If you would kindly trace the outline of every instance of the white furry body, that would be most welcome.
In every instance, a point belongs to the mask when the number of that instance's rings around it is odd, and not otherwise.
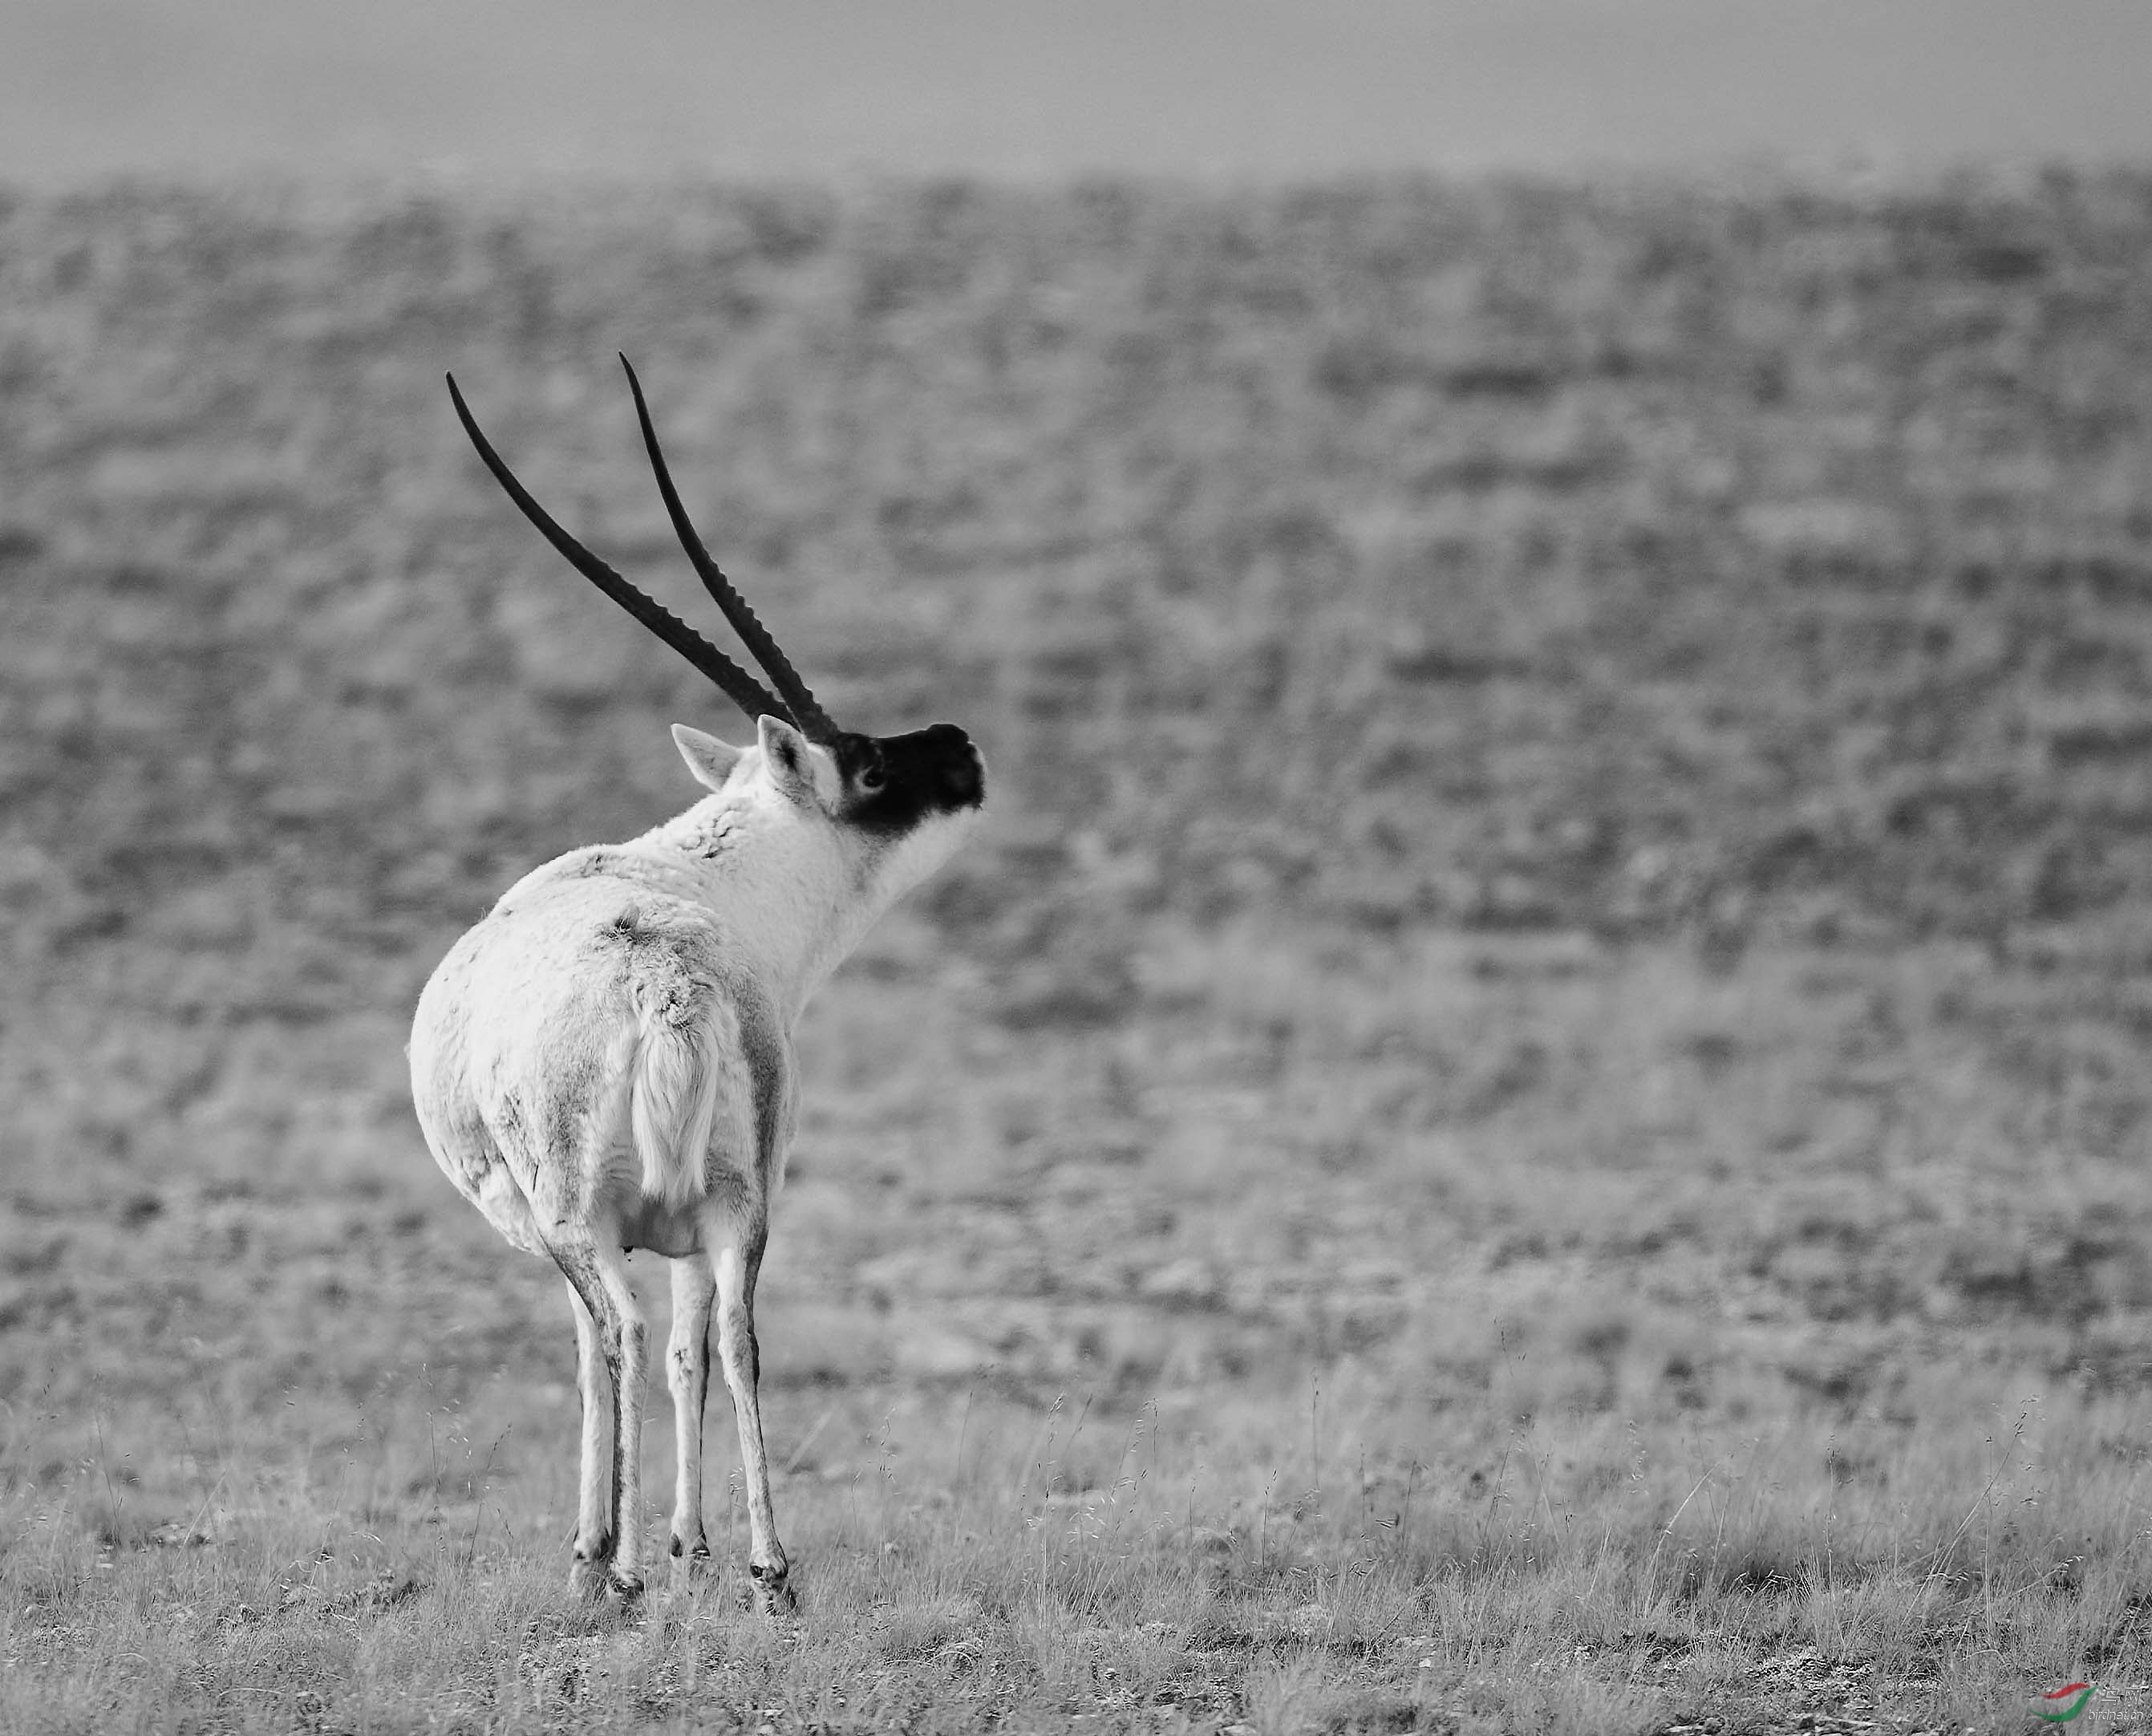
[[[582,1492],[575,1556],[587,1590],[603,1575],[619,1592],[639,1590],[637,1464],[647,1330],[624,1269],[627,1251],[644,1248],[672,1257],[675,1324],[667,1358],[680,1444],[672,1553],[707,1556],[700,1508],[707,1332],[714,1304],[720,1359],[736,1405],[749,1500],[752,1571],[766,1597],[784,1593],[786,1559],[774,1532],[756,1394],[753,1290],[795,1118],[794,1024],[809,997],[887,905],[953,851],[978,810],[929,815],[899,835],[847,825],[847,789],[829,754],[766,718],[758,748],[737,749],[690,730],[674,731],[688,765],[713,793],[673,820],[627,844],[576,850],[525,876],[451,949],[421,994],[409,1046],[414,1100],[429,1147],[450,1180],[515,1246],[552,1258],[567,1279],[576,1318],[584,1411]]]
[[[419,1098],[419,1114],[441,1168],[511,1243],[535,1255],[547,1251],[542,1226],[566,1226],[602,1213],[622,1225],[624,1243],[678,1256],[698,1251],[697,1210],[712,1195],[744,1200],[774,1185],[758,1129],[770,1129],[770,1157],[779,1160],[789,1129],[789,1099],[760,1104],[748,1043],[760,1051],[765,1074],[789,1086],[789,1032],[753,979],[728,960],[727,937],[713,908],[690,891],[693,870],[655,851],[632,847],[578,850],[526,876],[448,955],[422,997],[414,1040],[414,1069],[432,1088]]]

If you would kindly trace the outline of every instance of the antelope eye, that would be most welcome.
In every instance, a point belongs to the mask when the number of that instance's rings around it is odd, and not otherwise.
[[[886,781],[886,774],[880,766],[870,766],[859,774],[858,781],[860,788],[866,790],[876,790],[883,787]]]

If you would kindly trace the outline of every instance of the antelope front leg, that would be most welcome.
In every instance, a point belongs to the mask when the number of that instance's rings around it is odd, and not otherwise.
[[[570,1575],[571,1590],[588,1599],[603,1594],[613,1553],[613,1393],[601,1343],[598,1326],[572,1279],[566,1285],[577,1331],[578,1384],[581,1409],[579,1514]]]
[[[710,1239],[715,1285],[719,1357],[735,1408],[750,1521],[750,1572],[758,1609],[766,1614],[789,1612],[796,1600],[789,1582],[789,1562],[776,1533],[758,1398],[759,1356],[753,1318],[754,1294],[766,1236],[764,1220],[758,1214],[749,1221],[721,1219]]]
[[[671,1261],[673,1317],[667,1349],[667,1372],[674,1405],[677,1459],[677,1482],[670,1542],[672,1556],[686,1559],[693,1573],[710,1560],[703,1519],[703,1424],[708,1378],[708,1335],[716,1284],[709,1264],[699,1256]]]

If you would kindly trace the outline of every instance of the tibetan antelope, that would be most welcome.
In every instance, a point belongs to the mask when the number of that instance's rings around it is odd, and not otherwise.
[[[678,1427],[678,1475],[670,1546],[673,1556],[708,1561],[702,1500],[702,1426],[713,1303],[720,1363],[735,1409],[748,1499],[755,1602],[766,1612],[791,1607],[787,1559],[775,1529],[758,1398],[754,1301],[770,1211],[795,1124],[794,1027],[808,998],[885,909],[951,855],[982,809],[983,764],[965,732],[950,723],[877,739],[838,728],[703,547],[677,495],[632,368],[628,380],[657,485],[688,559],[781,698],[577,542],[524,489],[481,432],[451,377],[454,406],[481,459],[521,512],[584,576],[698,669],[756,723],[755,744],[742,749],[678,723],[672,738],[704,795],[684,812],[625,844],[576,849],[524,876],[449,951],[421,993],[409,1047],[414,1099],[426,1142],[449,1180],[516,1248],[551,1258],[565,1277],[576,1322],[582,1417],[580,1505],[570,1583],[586,1596],[632,1599],[640,1592],[638,1460],[648,1329],[626,1272],[627,1253],[643,1248],[668,1257],[675,1317],[666,1361]]]

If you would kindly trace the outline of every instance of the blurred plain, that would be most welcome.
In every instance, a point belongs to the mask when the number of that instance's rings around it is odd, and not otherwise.
[[[2096,1681],[2092,1723],[2152,1716],[2152,149],[2137,102],[2152,11],[2078,5],[1094,8],[55,8],[0,12],[0,1729],[1530,1732],[2019,1728],[2028,1693]],[[453,938],[535,862],[646,827],[693,795],[665,725],[744,728],[687,670],[564,569],[484,475],[441,388],[450,367],[510,462],[591,544],[674,606],[707,619],[647,475],[614,350],[636,357],[691,511],[836,714],[877,731],[960,719],[991,761],[996,802],[977,845],[881,925],[803,1021],[801,1134],[760,1290],[767,1424],[808,1618],[789,1635],[736,1617],[733,1490],[712,1478],[719,1582],[622,1623],[562,1592],[576,1421],[561,1286],[453,1196],[413,1124],[401,1045],[418,988]]]

